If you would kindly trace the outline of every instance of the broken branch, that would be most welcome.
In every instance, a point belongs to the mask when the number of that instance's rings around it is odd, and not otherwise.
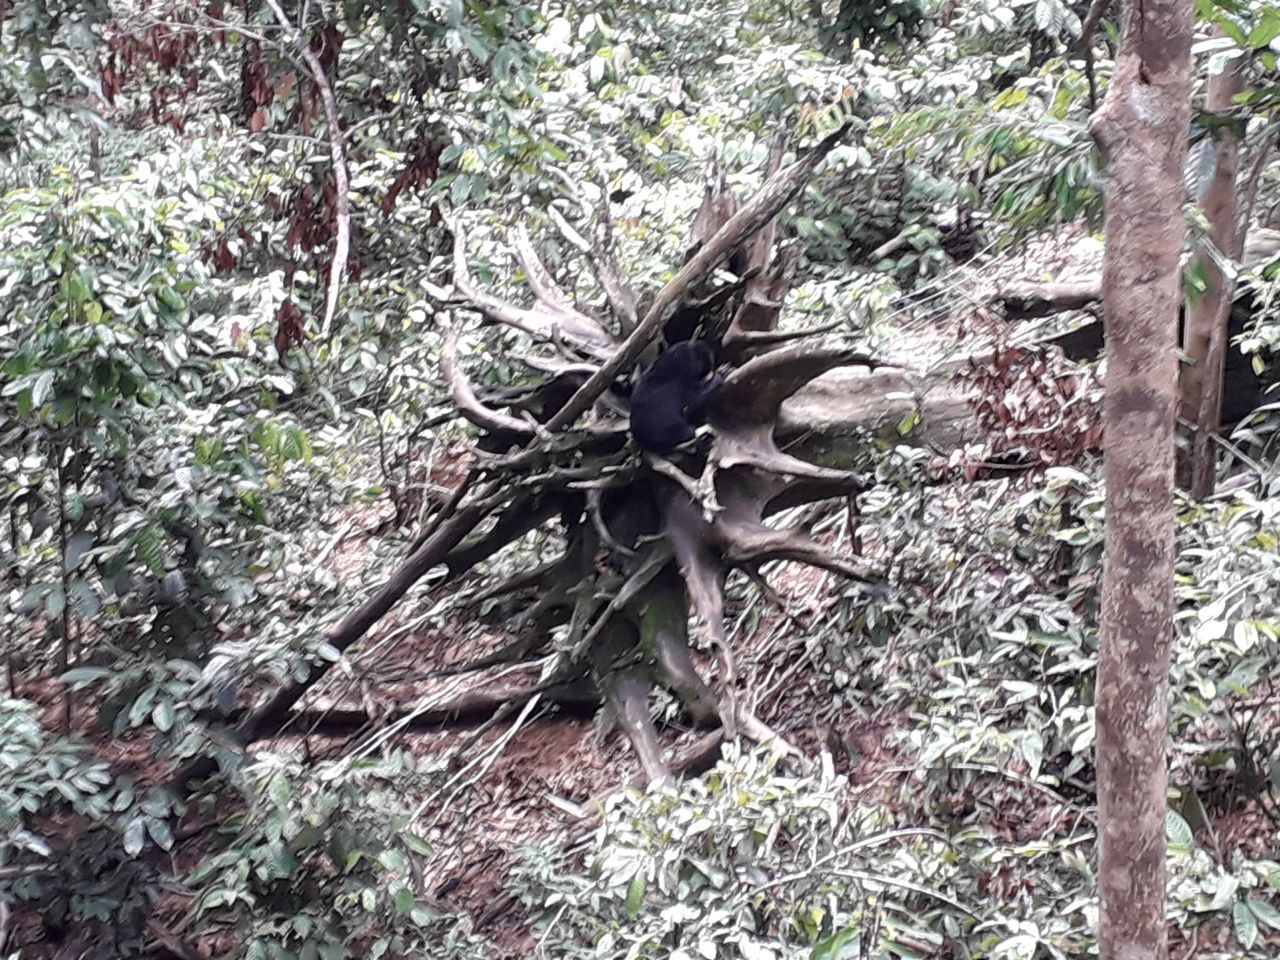
[[[800,191],[820,162],[848,132],[850,125],[846,124],[822,140],[803,157],[786,169],[770,178],[755,197],[734,214],[662,289],[637,328],[599,371],[591,376],[560,411],[546,424],[549,431],[562,430],[584,413],[617,378],[620,373],[634,363],[660,331],[687,289],[706,278],[722,259],[770,221]]]

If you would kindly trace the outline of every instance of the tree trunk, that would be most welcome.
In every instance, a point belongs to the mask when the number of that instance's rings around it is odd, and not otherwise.
[[[1100,927],[1101,960],[1162,960],[1166,959],[1165,884],[1166,739],[1169,649],[1172,624],[1174,435],[1177,382],[1176,327],[1180,296],[1179,260],[1185,236],[1183,171],[1190,117],[1190,48],[1195,7],[1189,0],[1127,0],[1120,51],[1106,100],[1091,126],[1106,172],[1106,243],[1103,278],[1108,364],[1104,405],[1106,514],[1101,650],[1097,686]]]
[[[1204,278],[1207,288],[1188,302],[1184,349],[1192,363],[1181,371],[1179,415],[1191,424],[1190,444],[1178,452],[1178,484],[1198,500],[1213,492],[1217,448],[1214,442],[1220,424],[1225,361],[1234,282],[1224,273],[1210,249],[1201,248],[1193,262],[1193,273]],[[1201,205],[1211,229],[1206,239],[1225,257],[1239,259],[1242,233],[1237,227],[1237,179],[1239,139],[1236,129],[1225,124],[1216,131],[1216,167]],[[1224,115],[1233,108],[1233,97],[1244,88],[1246,57],[1242,54],[1227,62],[1220,73],[1209,78],[1205,107],[1207,112]],[[1219,28],[1214,34],[1225,36]]]

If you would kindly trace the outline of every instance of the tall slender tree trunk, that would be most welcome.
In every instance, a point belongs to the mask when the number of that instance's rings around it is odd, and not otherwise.
[[[1106,512],[1101,651],[1097,690],[1100,924],[1101,960],[1163,960],[1168,955],[1165,919],[1165,818],[1167,773],[1165,763],[1169,651],[1172,622],[1174,435],[1177,394],[1177,315],[1180,298],[1179,260],[1185,237],[1183,172],[1190,115],[1190,51],[1195,5],[1191,0],[1126,0],[1120,52],[1106,99],[1091,128],[1104,161],[1106,177],[1106,242],[1103,283],[1108,354],[1104,408]]]
[[[1211,251],[1201,249],[1193,262],[1193,271],[1204,278],[1208,287],[1187,305],[1184,349],[1192,363],[1181,371],[1179,415],[1193,426],[1189,445],[1179,451],[1178,483],[1199,500],[1212,492],[1217,458],[1215,440],[1221,421],[1223,378],[1234,283],[1223,271]],[[1211,229],[1207,238],[1223,256],[1239,260],[1244,231],[1237,226],[1237,173],[1239,162],[1239,138],[1235,129],[1225,125],[1217,129],[1215,136],[1216,165],[1201,205]],[[1243,53],[1228,61],[1221,72],[1209,78],[1205,108],[1210,113],[1221,114],[1233,109],[1233,97],[1243,89],[1247,59]]]

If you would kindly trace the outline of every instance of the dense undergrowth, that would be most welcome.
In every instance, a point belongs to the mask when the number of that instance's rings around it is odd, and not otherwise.
[[[1086,128],[1090,79],[1068,48],[1081,11],[1051,1],[927,9],[927,45],[907,31],[846,45],[839,30],[823,41],[798,5],[761,3],[695,13],[660,6],[599,12],[512,4],[498,17],[473,4],[425,6],[403,23],[351,3],[335,93],[346,109],[355,252],[333,328],[319,330],[333,227],[323,133],[294,134],[285,82],[255,87],[251,46],[201,47],[187,66],[199,81],[177,125],[148,116],[150,72],[92,118],[77,103],[86,74],[100,70],[91,36],[145,35],[153,20],[78,13],[43,23],[20,2],[0,45],[0,443],[6,681],[0,717],[0,955],[136,956],[144,944],[247,957],[477,956],[1075,958],[1095,955],[1093,719],[1102,523],[1097,463],[1088,456],[980,482],[911,441],[866,444],[867,487],[853,507],[809,517],[816,533],[877,563],[887,588],[871,598],[828,574],[812,581],[781,565],[776,598],[742,577],[728,585],[744,677],[762,716],[806,757],[737,744],[705,775],[645,791],[609,780],[524,833],[518,861],[481,868],[509,920],[459,908],[425,825],[451,819],[454,838],[469,834],[456,798],[476,791],[506,741],[491,728],[430,740],[383,703],[378,669],[407,643],[409,685],[502,619],[419,585],[384,633],[339,656],[323,632],[381,582],[467,470],[468,442],[438,368],[451,247],[440,209],[467,222],[477,280],[512,297],[521,278],[498,228],[527,220],[562,286],[591,309],[602,305],[544,211],[585,210],[612,193],[611,226],[630,277],[649,291],[681,257],[707,162],[716,152],[734,183],[756,182],[775,128],[805,136],[840,118],[856,126],[784,222],[802,256],[785,322],[834,320],[845,337],[910,353],[921,315],[949,338],[958,264],[998,271],[1025,236],[1097,217],[1099,192]],[[1279,950],[1280,690],[1280,513],[1266,409],[1239,432],[1227,468],[1250,482],[1179,511],[1178,618],[1171,685],[1170,914],[1178,956],[1268,958]],[[227,736],[227,722],[263,696],[336,660],[315,701],[368,710],[369,728],[257,743],[248,753]],[[470,339],[469,368],[489,388],[527,382],[511,333],[484,327]],[[211,751],[233,775],[225,793],[182,797],[168,788],[172,765]],[[1273,277],[1252,275],[1261,306],[1245,344],[1264,364],[1276,339]],[[544,547],[531,537],[474,574],[468,590],[538,562]],[[603,717],[583,741],[617,740]],[[559,723],[530,711],[503,722]]]

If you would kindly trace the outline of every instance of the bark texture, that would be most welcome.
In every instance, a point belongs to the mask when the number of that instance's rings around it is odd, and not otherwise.
[[[1180,296],[1179,260],[1185,236],[1183,171],[1190,117],[1190,49],[1195,6],[1186,0],[1128,0],[1125,6],[1120,54],[1108,94],[1091,130],[1104,160],[1106,180],[1106,247],[1103,278],[1108,364],[1104,410],[1105,438],[1106,518],[1101,650],[1097,686],[1100,926],[1100,955],[1103,960],[1162,960],[1166,957],[1165,884],[1166,739],[1169,650],[1172,622],[1174,433],[1177,392],[1176,328]]]
[[[1191,364],[1181,370],[1180,417],[1192,425],[1190,444],[1179,451],[1178,483],[1198,500],[1213,492],[1217,447],[1214,440],[1221,418],[1224,373],[1234,282],[1223,270],[1213,250],[1202,248],[1195,257],[1193,270],[1206,279],[1207,289],[1188,303],[1184,350]],[[1242,237],[1237,225],[1237,173],[1239,162],[1239,136],[1231,125],[1222,125],[1216,135],[1216,165],[1201,206],[1211,228],[1205,242],[1214,246],[1219,255],[1235,260],[1241,256]],[[1221,73],[1209,78],[1205,107],[1209,113],[1224,114],[1233,109],[1233,97],[1244,88],[1246,58],[1242,55],[1228,61]]]

